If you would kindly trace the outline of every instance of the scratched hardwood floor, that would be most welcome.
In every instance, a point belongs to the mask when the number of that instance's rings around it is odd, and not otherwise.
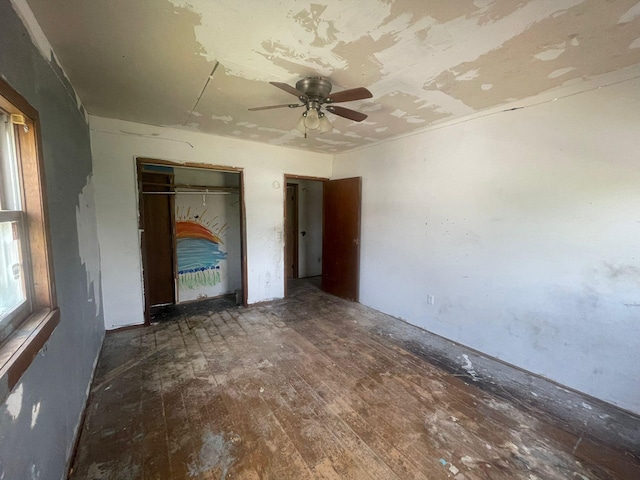
[[[368,308],[326,295],[307,281],[295,287],[291,298],[271,305],[180,315],[173,321],[107,335],[92,389],[80,440],[70,479],[296,479],[523,479],[530,480],[561,479],[640,478],[640,465],[635,457],[593,442],[581,441],[544,418],[539,418],[426,362],[376,332],[372,325],[394,320]]]

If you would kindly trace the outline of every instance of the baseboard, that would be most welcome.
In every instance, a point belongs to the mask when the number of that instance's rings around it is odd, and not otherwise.
[[[549,416],[565,430],[581,438],[588,437],[640,457],[640,416],[579,391],[570,388],[452,341],[382,312],[379,318],[387,317],[390,321],[383,321],[368,315],[366,324],[377,334],[395,343],[404,349],[481,389],[522,406],[524,409]]]

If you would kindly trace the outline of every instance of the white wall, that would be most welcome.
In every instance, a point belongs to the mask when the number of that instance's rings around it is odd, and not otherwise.
[[[483,117],[337,156],[334,165],[334,178],[363,176],[361,273],[360,302],[406,320],[418,326],[634,412],[640,413],[640,144],[640,83],[638,79],[519,110]],[[434,295],[434,305],[428,304],[428,295]]]
[[[135,178],[135,157],[140,156],[157,159],[238,167],[244,169],[247,249],[248,301],[253,303],[282,297],[284,293],[283,232],[283,173],[307,176],[329,177],[332,170],[332,156],[175,129],[150,126],[91,116],[91,137],[94,165],[94,177],[100,249],[101,254],[105,325],[108,329],[143,323],[143,302],[140,249],[137,226],[137,198]]]

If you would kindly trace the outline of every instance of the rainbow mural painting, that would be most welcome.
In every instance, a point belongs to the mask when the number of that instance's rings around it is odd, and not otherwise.
[[[181,286],[191,289],[201,286],[215,286],[221,282],[220,262],[226,259],[227,253],[219,249],[223,243],[220,237],[226,226],[225,224],[214,233],[202,220],[205,212],[191,215],[189,209],[176,222],[176,235],[178,270],[179,281]],[[214,229],[218,224],[213,224]]]

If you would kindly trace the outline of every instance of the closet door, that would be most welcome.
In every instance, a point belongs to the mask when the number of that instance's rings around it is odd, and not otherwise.
[[[173,222],[173,195],[152,194],[148,192],[173,192],[173,174],[142,172],[141,177],[142,181],[143,223],[144,272],[146,288],[145,296],[149,306],[175,303],[174,245]]]

